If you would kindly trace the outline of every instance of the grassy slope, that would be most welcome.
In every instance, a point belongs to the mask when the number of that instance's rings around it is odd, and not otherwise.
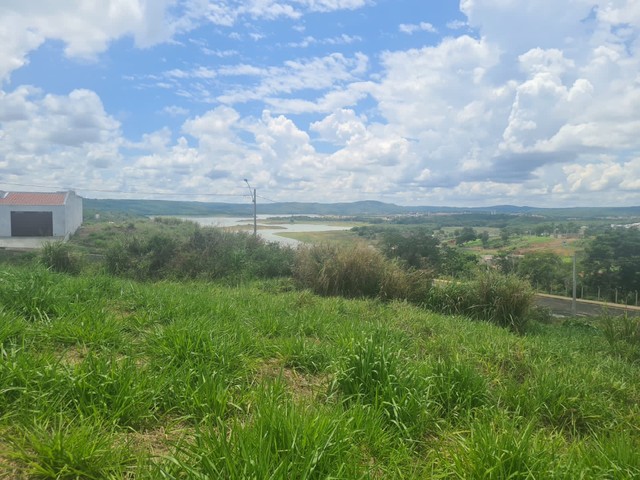
[[[629,478],[639,474],[640,371],[637,366],[613,354],[599,331],[582,325],[542,326],[523,338],[488,324],[432,314],[407,305],[319,298],[306,292],[289,292],[287,282],[271,282],[231,288],[205,283],[172,283],[142,284],[95,275],[75,278],[36,269],[3,269],[0,273],[0,462],[7,476],[49,478],[121,478],[128,473],[140,478],[410,478],[438,477],[485,478]]]

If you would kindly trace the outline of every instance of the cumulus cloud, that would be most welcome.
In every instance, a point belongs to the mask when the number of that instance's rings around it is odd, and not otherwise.
[[[105,112],[102,102],[94,92],[87,90],[75,90],[66,95],[45,94],[39,90],[29,87],[21,87],[10,93],[0,93],[0,131],[2,138],[0,145],[0,168],[6,181],[22,181],[22,179],[37,178],[40,183],[56,185],[76,185],[80,183],[91,183],[104,174],[105,178],[117,170],[121,159],[119,148],[123,143],[119,122]]]
[[[9,1],[0,5],[0,80],[6,79],[12,71],[24,65],[28,61],[27,54],[48,39],[64,41],[66,55],[75,58],[92,58],[106,49],[111,41],[128,35],[132,36],[138,46],[143,47],[168,39],[175,32],[175,26],[165,14],[172,0],[159,0],[152,2],[140,0],[125,1],[117,0],[108,0],[97,2],[90,2],[79,0],[61,0],[54,2],[40,2],[36,5],[31,2]]]
[[[51,182],[68,185],[83,178],[95,185],[133,190],[136,182],[181,191],[216,188],[232,192],[245,176],[262,188],[271,188],[270,198],[291,199],[287,191],[318,202],[327,198],[353,200],[369,195],[401,203],[519,203],[588,202],[596,192],[604,202],[631,202],[640,185],[640,75],[640,3],[633,0],[541,0],[529,3],[513,0],[461,0],[460,10],[466,19],[447,23],[449,37],[437,38],[437,28],[428,21],[395,25],[416,48],[354,54],[354,46],[366,48],[367,40],[349,31],[324,38],[308,35],[299,42],[279,46],[319,48],[304,58],[265,57],[253,61],[235,44],[215,45],[195,39],[185,40],[212,61],[168,65],[163,72],[133,76],[134,81],[176,94],[168,106],[155,109],[166,121],[182,122],[141,135],[138,141],[123,139],[121,122],[107,112],[97,92],[81,88],[55,95],[24,85],[0,93],[0,172],[9,180],[44,171]],[[254,25],[257,20],[287,22],[303,29],[304,15],[357,9],[376,5],[368,0],[186,0],[85,2],[78,0],[51,2],[4,2],[0,7],[0,82],[29,61],[29,54],[49,39],[61,41],[68,57],[91,58],[108,48],[112,41],[129,35],[142,48],[203,26],[219,29],[228,41],[232,25],[237,38],[269,34]],[[432,33],[429,44],[420,43],[419,31]],[[179,98],[193,101],[194,109],[186,109]]]
[[[426,22],[421,22],[418,24],[400,24],[399,27],[400,32],[408,34],[412,34],[419,31],[424,31],[432,33],[437,33],[437,29],[430,23]]]

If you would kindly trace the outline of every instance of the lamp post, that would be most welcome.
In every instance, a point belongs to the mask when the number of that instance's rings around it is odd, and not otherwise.
[[[245,178],[244,180],[248,187],[250,191],[251,198],[253,203],[253,210],[254,228],[253,230],[254,236],[257,236],[257,206],[256,189],[251,187],[247,179]]]

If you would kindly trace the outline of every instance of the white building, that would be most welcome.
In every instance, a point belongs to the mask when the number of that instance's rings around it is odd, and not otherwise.
[[[67,238],[77,230],[82,223],[83,217],[83,209],[82,198],[76,195],[73,191],[49,193],[21,192],[0,192],[0,237],[60,237]]]

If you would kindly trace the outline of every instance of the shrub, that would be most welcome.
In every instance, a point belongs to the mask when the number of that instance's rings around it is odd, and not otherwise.
[[[440,283],[431,290],[427,303],[428,308],[446,314],[452,314],[465,315],[475,319],[489,321],[503,327],[507,327],[517,332],[523,332],[526,327],[533,302],[533,291],[527,282],[514,276],[505,276],[492,271],[488,271],[479,274],[476,278],[471,281],[462,283],[455,282],[447,283]]]
[[[474,316],[479,319],[488,320],[500,326],[510,328],[521,333],[525,328],[533,301],[533,292],[527,283],[515,276],[509,275],[505,276],[492,271],[487,272],[478,276],[471,284],[471,289],[476,300]]]
[[[157,233],[123,238],[108,249],[105,260],[108,273],[144,280],[168,278],[204,278],[208,279],[235,278],[273,278],[290,274],[294,254],[291,248],[265,241],[243,232],[231,232],[214,228],[203,228],[183,222],[186,226],[173,234]],[[160,221],[163,225],[167,222]]]
[[[640,317],[634,317],[626,314],[618,316],[606,314],[600,318],[600,329],[611,348],[614,353],[631,360],[636,360],[640,359]]]
[[[411,291],[418,296],[420,291],[418,284],[422,278],[417,275],[412,278],[397,264],[387,259],[378,251],[361,242],[348,246],[323,244],[300,248],[297,253],[293,270],[294,279],[299,287],[309,289],[318,294],[328,296],[342,296],[350,298],[366,297],[387,299],[406,298]]]
[[[45,242],[41,250],[40,257],[40,261],[45,267],[57,272],[74,274],[79,274],[81,270],[81,259],[77,254],[73,253],[71,247],[67,244],[58,240],[57,242]]]

